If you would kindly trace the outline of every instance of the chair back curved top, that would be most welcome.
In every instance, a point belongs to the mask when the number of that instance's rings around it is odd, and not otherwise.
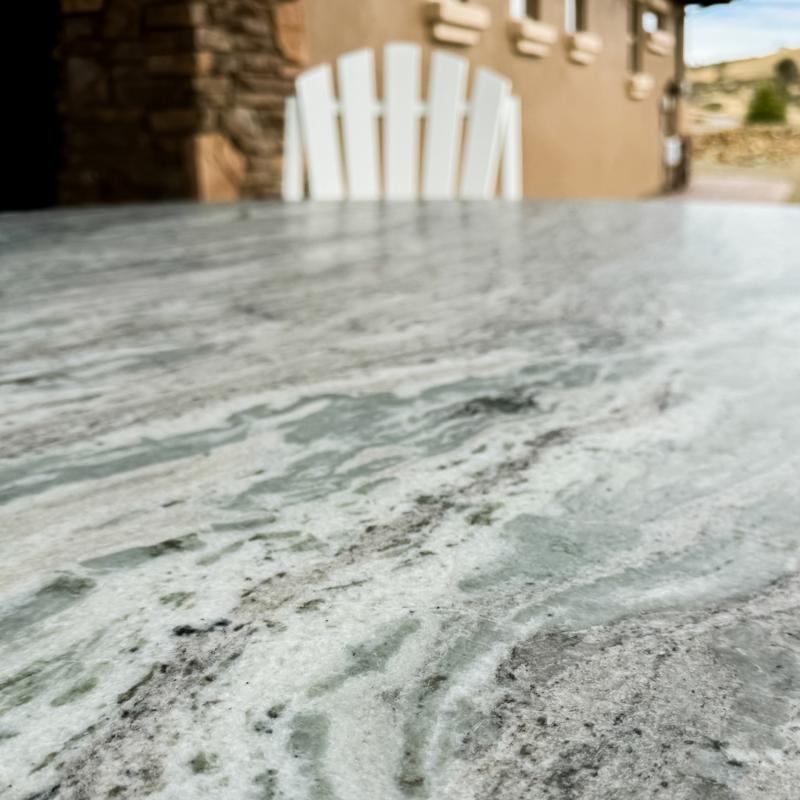
[[[339,99],[334,96],[332,67],[325,63],[302,74],[296,81],[297,96],[287,99],[284,139],[283,199],[293,202],[304,199],[306,179],[311,200],[394,200],[489,199],[495,196],[502,168],[502,198],[514,201],[521,198],[521,119],[519,98],[512,95],[510,80],[487,69],[477,68],[470,103],[465,102],[469,64],[466,59],[439,51],[433,52],[427,103],[420,100],[421,48],[416,44],[397,42],[385,45],[383,101],[376,97],[374,51],[368,48],[345,54],[337,60]],[[424,149],[421,145],[423,119],[425,123]]]

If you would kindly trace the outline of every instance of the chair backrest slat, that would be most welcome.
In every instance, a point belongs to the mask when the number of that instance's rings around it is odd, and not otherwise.
[[[335,99],[331,66],[325,63],[306,72],[296,80],[297,96],[286,101],[283,195],[285,200],[300,200],[304,193],[304,167],[308,175],[308,189],[312,200],[375,200],[383,196],[390,200],[446,200],[455,198],[484,199],[494,198],[501,172],[502,197],[514,201],[522,197],[522,155],[520,99],[511,95],[511,81],[487,69],[477,69],[470,106],[465,103],[469,63],[466,59],[437,50],[432,53],[427,103],[420,100],[421,46],[397,41],[385,45],[383,57],[383,102],[377,101],[374,51],[366,48],[343,55],[337,60],[340,101]],[[421,153],[421,119],[425,120],[424,148]]]
[[[505,141],[502,157],[502,195],[505,200],[516,201],[521,200],[523,192],[522,187],[522,163],[521,156],[522,152],[521,129],[521,106],[520,97],[512,96],[508,101],[508,111],[506,123]]]
[[[394,200],[414,200],[418,195],[420,120],[419,116],[420,102],[420,72],[421,48],[414,44],[399,42],[387,44],[384,51],[384,190],[386,199]]]
[[[458,166],[460,155],[468,64],[466,59],[436,51],[432,57],[426,128],[422,197],[427,200],[445,200],[455,198]]]
[[[303,174],[303,158],[296,98],[291,97],[286,100],[285,112],[284,153],[284,168],[283,173],[282,196],[285,201],[292,202],[302,201],[304,195]]]
[[[308,163],[310,197],[315,200],[342,200],[345,196],[337,115],[337,108],[334,97],[332,75],[330,65],[323,64],[301,75],[296,81],[299,114],[303,139],[305,145]]]
[[[346,54],[337,60],[345,160],[347,172],[349,198],[355,200],[375,200],[380,198],[380,178],[378,128],[376,113],[377,103],[375,88],[375,75],[374,54],[372,49],[363,49]]]
[[[460,196],[465,199],[489,199],[495,196],[501,151],[504,140],[511,86],[510,81],[487,69],[477,69],[469,118],[461,183]]]

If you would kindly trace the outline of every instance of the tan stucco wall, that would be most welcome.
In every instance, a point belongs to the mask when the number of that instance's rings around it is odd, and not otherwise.
[[[546,58],[537,59],[515,54],[507,33],[508,0],[480,0],[492,12],[492,24],[475,47],[455,47],[433,42],[423,16],[423,0],[305,0],[311,65],[334,61],[340,54],[369,45],[375,48],[381,86],[381,47],[388,41],[413,41],[423,45],[423,86],[427,88],[427,68],[433,47],[466,56],[474,66],[487,66],[509,77],[522,100],[524,187],[526,196],[557,197],[638,197],[658,192],[660,183],[658,111],[662,89],[674,73],[674,57],[644,53],[644,70],[655,76],[655,89],[650,97],[642,101],[629,100],[626,91],[626,0],[589,0],[589,30],[603,38],[604,49],[592,66],[569,63],[564,41],[564,0],[540,0],[542,20],[558,27],[560,39]]]

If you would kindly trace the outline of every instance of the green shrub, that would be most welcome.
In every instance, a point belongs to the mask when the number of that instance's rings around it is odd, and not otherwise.
[[[703,107],[704,109],[710,112],[719,112],[723,110],[723,106],[722,103],[716,102],[706,103]]]
[[[800,75],[796,62],[790,58],[784,58],[776,64],[775,69],[776,78],[781,84],[785,85],[797,82]]]
[[[746,124],[773,123],[786,123],[787,98],[785,93],[772,84],[767,84],[757,90],[749,105],[746,117]]]

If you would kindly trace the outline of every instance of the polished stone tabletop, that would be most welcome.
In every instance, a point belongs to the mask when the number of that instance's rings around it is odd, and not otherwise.
[[[800,764],[800,208],[717,204],[532,202],[520,204],[160,206],[0,216],[0,795],[4,798],[221,798],[237,800],[797,799]]]

